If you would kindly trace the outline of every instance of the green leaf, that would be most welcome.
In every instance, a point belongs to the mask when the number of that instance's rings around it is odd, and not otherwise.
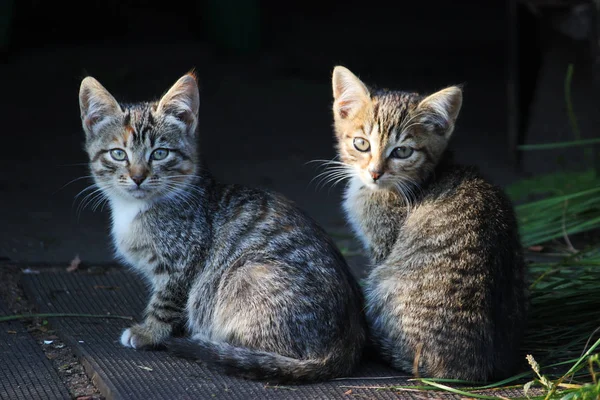
[[[572,147],[587,146],[591,144],[596,144],[600,143],[600,138],[593,139],[578,140],[566,142],[560,142],[540,144],[520,145],[517,149],[524,151],[537,150],[541,150],[560,149]]]

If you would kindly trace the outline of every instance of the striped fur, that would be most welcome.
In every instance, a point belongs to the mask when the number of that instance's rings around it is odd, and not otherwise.
[[[500,189],[484,180],[475,169],[454,164],[445,150],[462,103],[462,93],[459,87],[451,87],[426,97],[417,94],[391,91],[372,91],[345,67],[335,67],[333,78],[335,128],[340,161],[349,181],[343,204],[348,219],[372,260],[373,267],[369,273],[365,286],[367,318],[374,343],[384,359],[396,368],[421,376],[479,381],[505,377],[513,372],[518,362],[519,346],[525,325],[526,307],[524,264],[515,215],[511,202]],[[370,143],[370,151],[360,151],[354,144],[357,137]],[[404,158],[393,157],[395,149],[405,146],[401,153],[411,155]],[[373,170],[377,171],[377,181],[373,177]]]
[[[80,104],[91,170],[99,191],[110,201],[112,216],[112,235],[117,256],[147,279],[152,291],[143,322],[124,331],[120,340],[124,346],[140,349],[164,345],[179,354],[203,358],[245,377],[285,382],[317,381],[349,374],[358,363],[365,339],[365,322],[362,313],[362,294],[344,259],[324,230],[290,201],[275,193],[215,182],[207,170],[201,166],[196,146],[196,132],[199,98],[195,77],[186,74],[157,102],[121,105],[92,77],[85,78],[81,84]],[[166,158],[152,159],[159,149],[169,150]],[[174,338],[174,333],[187,331],[188,338]]]

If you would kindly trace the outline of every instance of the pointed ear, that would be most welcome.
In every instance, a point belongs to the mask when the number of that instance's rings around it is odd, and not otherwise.
[[[196,79],[194,75],[190,73],[180,78],[161,99],[157,107],[157,111],[166,115],[170,121],[178,125],[186,132],[193,135],[195,133],[198,119],[199,103],[199,92]]]
[[[343,119],[347,118],[351,118],[357,115],[357,113],[367,105],[370,99],[370,94],[368,89],[364,83],[349,70],[342,66],[335,66],[333,73],[332,82],[334,102],[334,110],[335,116]]]
[[[82,124],[85,132],[88,137],[98,132],[101,127],[115,119],[122,113],[122,109],[118,103],[114,98],[97,80],[92,77],[88,76],[81,82],[79,94],[79,101],[81,114]]]
[[[454,126],[462,105],[462,91],[460,87],[456,86],[451,86],[435,93],[427,97],[420,102],[418,108],[422,110],[430,110],[428,118],[430,123],[435,125],[437,130],[441,130],[441,132],[445,137],[449,137],[453,133]]]

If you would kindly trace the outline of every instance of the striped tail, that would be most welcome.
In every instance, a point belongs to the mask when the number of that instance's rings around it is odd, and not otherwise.
[[[180,357],[202,361],[220,368],[226,373],[254,380],[267,380],[274,383],[305,383],[322,381],[343,376],[351,372],[358,359],[343,351],[331,352],[336,355],[321,359],[298,359],[284,356],[270,352],[235,346],[225,342],[216,342],[196,335],[192,338],[171,338],[165,342],[168,351]]]

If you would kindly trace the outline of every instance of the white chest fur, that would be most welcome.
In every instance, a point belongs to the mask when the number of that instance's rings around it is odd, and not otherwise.
[[[344,196],[343,207],[347,218],[353,230],[366,248],[368,248],[369,244],[368,240],[364,234],[361,222],[362,221],[366,206],[365,201],[366,201],[364,191],[360,190],[364,185],[358,177],[353,177],[350,181],[346,189]]]
[[[112,221],[112,236],[117,254],[131,264],[135,265],[137,260],[135,260],[128,254],[128,250],[140,237],[138,230],[140,214],[146,210],[148,206],[145,202],[115,198],[111,199]]]

